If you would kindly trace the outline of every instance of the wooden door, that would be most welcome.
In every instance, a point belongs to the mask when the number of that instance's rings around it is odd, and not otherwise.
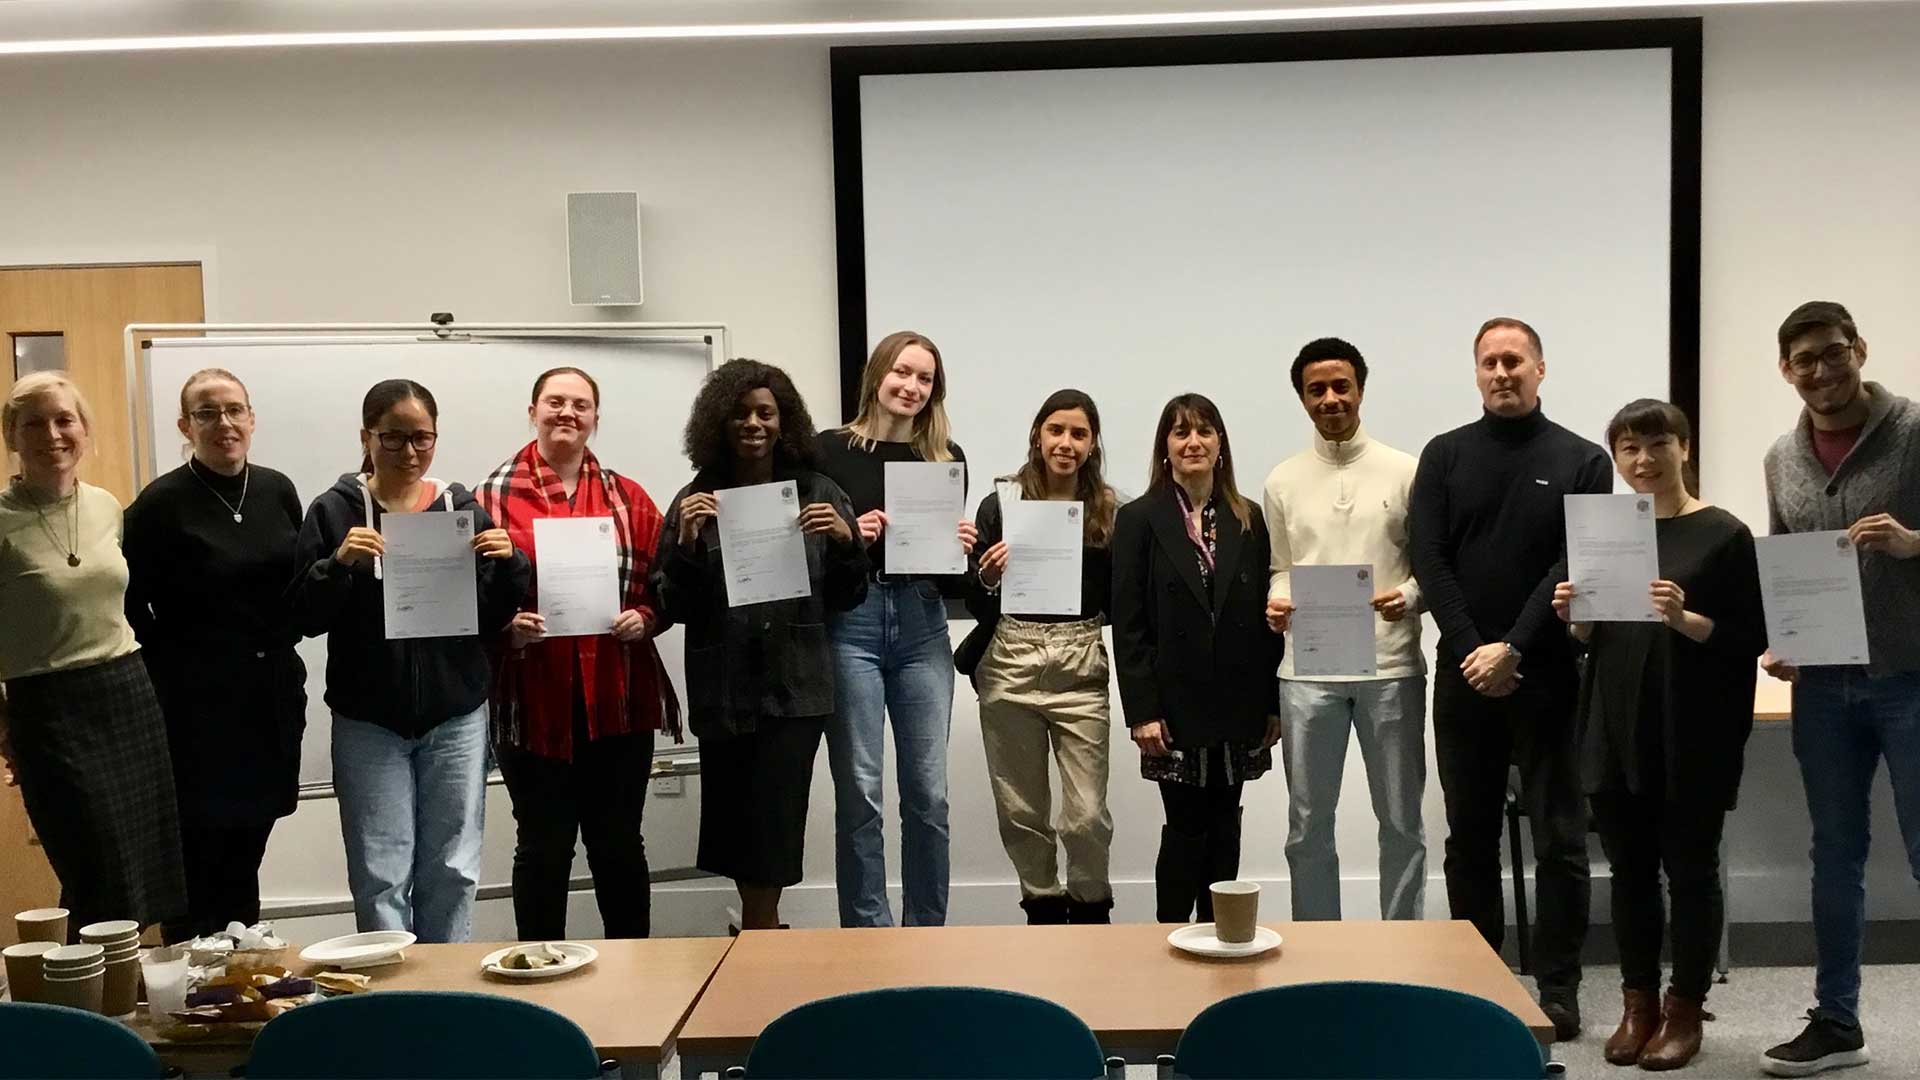
[[[200,265],[171,264],[0,269],[0,345],[5,347],[8,365],[0,370],[0,383],[8,386],[27,369],[63,367],[87,398],[93,414],[92,445],[81,471],[84,479],[110,491],[126,505],[135,495],[129,396],[140,388],[126,386],[124,330],[131,323],[195,323],[205,321]],[[14,911],[55,904],[59,887],[32,834],[17,788],[0,789],[0,943],[15,940]]]

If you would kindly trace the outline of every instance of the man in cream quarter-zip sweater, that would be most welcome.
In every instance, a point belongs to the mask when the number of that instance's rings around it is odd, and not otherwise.
[[[1312,447],[1276,465],[1265,484],[1264,508],[1272,543],[1268,620],[1276,631],[1289,631],[1293,611],[1291,573],[1295,566],[1362,564],[1372,568],[1376,621],[1374,673],[1300,675],[1291,639],[1280,669],[1283,735],[1281,745],[1291,804],[1287,858],[1294,920],[1324,920],[1341,918],[1340,874],[1333,825],[1351,730],[1357,732],[1378,825],[1381,916],[1392,920],[1423,917],[1426,854],[1420,807],[1425,783],[1426,670],[1419,648],[1421,599],[1408,556],[1407,512],[1417,462],[1412,456],[1367,438],[1358,416],[1369,369],[1357,348],[1336,337],[1306,344],[1291,367],[1292,383],[1316,429]]]

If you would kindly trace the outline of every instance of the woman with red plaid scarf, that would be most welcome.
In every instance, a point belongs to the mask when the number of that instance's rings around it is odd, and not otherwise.
[[[496,756],[512,800],[517,829],[512,878],[517,934],[522,941],[564,939],[567,896],[577,834],[583,837],[606,938],[648,937],[650,930],[650,878],[640,826],[657,730],[681,739],[678,703],[652,639],[667,625],[648,588],[650,566],[663,516],[639,484],[602,466],[587,445],[598,421],[599,389],[591,375],[567,366],[542,373],[534,387],[528,413],[537,438],[496,470],[475,492],[478,502],[534,563],[534,585],[513,621],[496,669],[492,716]],[[611,520],[622,596],[621,609],[607,635],[548,637],[539,609],[539,557],[533,523],[542,519],[603,518]]]

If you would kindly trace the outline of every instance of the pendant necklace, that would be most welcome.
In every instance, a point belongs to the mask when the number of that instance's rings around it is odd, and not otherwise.
[[[77,568],[82,564],[78,552],[79,510],[79,492],[77,486],[71,498],[73,512],[70,521],[64,513],[62,517],[68,524],[68,543],[63,547],[60,543],[59,538],[47,520],[42,504],[35,498],[34,504],[41,526],[57,549],[65,553],[67,566]]]
[[[192,458],[188,460],[189,469],[195,476],[229,511],[235,523],[241,523],[243,519],[242,509],[250,482],[250,465],[243,467],[243,480],[242,489],[237,503],[230,503],[203,477],[199,473]]]

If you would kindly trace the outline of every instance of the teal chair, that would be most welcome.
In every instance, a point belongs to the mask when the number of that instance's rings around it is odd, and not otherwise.
[[[551,1009],[511,998],[471,992],[395,990],[331,998],[305,1005],[274,1018],[259,1031],[244,1073],[248,1080],[371,1080],[402,1077],[414,1080],[518,1080],[525,1078],[595,1080],[601,1067],[594,1045],[577,1024]]]
[[[775,1019],[757,1038],[745,1063],[745,1076],[787,1080],[900,1078],[904,1080],[971,1080],[990,1077],[1011,1080],[1098,1080],[1107,1069],[1098,1041],[1084,1022],[1061,1006],[1041,998],[1009,991],[966,987],[915,987],[851,993],[802,1005]]]
[[[1507,1010],[1480,997],[1435,987],[1365,982],[1323,982],[1261,989],[1226,998],[1207,1008],[1188,1025],[1175,1050],[1173,1071],[1196,1080],[1247,1078],[1347,1080],[1540,1080],[1547,1068],[1540,1044],[1522,1021]]]
[[[0,1080],[99,1078],[106,1080],[159,1080],[164,1068],[151,1047],[123,1024],[89,1011],[48,1004],[0,1002]]]

